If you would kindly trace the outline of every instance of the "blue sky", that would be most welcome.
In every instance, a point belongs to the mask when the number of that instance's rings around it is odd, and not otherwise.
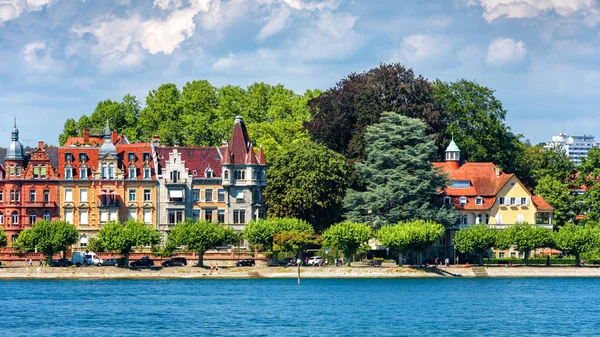
[[[382,62],[401,62],[427,78],[451,81],[463,78],[477,81],[494,89],[508,111],[507,121],[514,131],[523,134],[534,143],[545,141],[558,132],[594,134],[599,137],[600,116],[597,112],[600,83],[600,29],[600,4],[594,0],[257,0],[0,0],[0,117],[7,123],[0,130],[0,144],[9,145],[12,116],[17,116],[21,137],[33,145],[40,139],[55,145],[65,119],[91,113],[98,101],[106,99],[120,100],[127,93],[135,94],[142,103],[148,91],[168,81],[181,86],[191,79],[206,79],[218,86],[229,84],[245,86],[254,82],[281,83],[297,91],[316,88],[327,89],[349,73],[367,70]]]

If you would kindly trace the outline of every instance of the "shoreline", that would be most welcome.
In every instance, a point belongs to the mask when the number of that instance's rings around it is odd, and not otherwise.
[[[141,268],[91,267],[0,267],[0,280],[39,279],[297,279],[297,271],[295,267],[286,268],[280,267],[247,267],[221,268],[211,274],[209,269],[197,267],[172,267],[168,268],[156,267],[152,269]],[[301,279],[336,278],[354,279],[367,278],[402,278],[406,279],[425,278],[559,278],[600,277],[600,267],[546,266],[533,267],[529,266],[521,266],[509,268],[503,267],[475,267],[467,268],[459,267],[419,268],[394,266],[374,267],[352,266],[354,267],[301,267]]]

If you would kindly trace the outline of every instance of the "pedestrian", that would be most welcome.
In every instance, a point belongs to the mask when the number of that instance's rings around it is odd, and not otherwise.
[[[28,258],[26,258],[25,261],[25,266],[27,267],[29,265]]]
[[[308,257],[305,257],[305,262],[304,260],[305,265],[308,265]]]
[[[335,258],[334,261],[335,266],[337,267],[338,265],[338,258]]]
[[[211,264],[210,269],[210,273],[208,274],[212,275],[213,273],[214,267],[215,266]]]
[[[438,257],[435,257],[434,264],[436,268],[438,265],[438,261],[439,263]]]
[[[446,267],[450,266],[449,265],[449,259],[447,256],[444,261]]]
[[[42,267],[43,265],[43,260],[41,257],[39,261],[39,266]]]
[[[458,254],[455,258],[455,264],[458,265],[459,263],[459,259]]]
[[[406,264],[406,258],[404,255],[402,258],[403,265]]]

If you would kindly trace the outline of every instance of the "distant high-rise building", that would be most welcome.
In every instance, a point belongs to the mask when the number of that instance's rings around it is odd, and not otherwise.
[[[587,152],[594,147],[596,147],[595,137],[591,135],[575,136],[566,135],[565,133],[561,133],[557,136],[552,136],[552,140],[546,144],[546,148],[554,147],[558,147],[562,149],[569,157],[571,161],[578,165],[580,164],[582,159],[587,157]]]

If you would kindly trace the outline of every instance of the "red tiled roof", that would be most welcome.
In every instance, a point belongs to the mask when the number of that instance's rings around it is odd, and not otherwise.
[[[205,178],[205,171],[209,166],[213,172],[213,177],[221,177],[221,157],[217,148],[213,147],[161,147],[156,147],[159,169],[161,170],[165,168],[165,163],[170,157],[170,156],[175,148],[181,155],[181,160],[183,161],[191,176],[195,170],[196,172],[195,177]]]
[[[533,195],[531,198],[532,201],[538,210],[554,210],[554,208],[546,201],[541,196]]]
[[[229,146],[225,146],[220,148],[220,152],[223,153],[222,163],[223,164],[231,164],[231,153],[229,149]]]
[[[256,154],[252,145],[250,145],[250,147],[246,155],[246,158],[245,163],[248,164],[259,164]]]
[[[467,197],[467,205],[463,206],[459,204],[459,198],[452,198],[452,203],[455,208],[459,210],[487,210],[493,207],[496,201],[496,197],[482,197],[482,201],[483,201],[482,205],[476,205],[476,200],[475,202],[476,197]]]
[[[84,137],[69,137],[63,146],[70,146],[85,145],[100,146],[104,141],[103,137],[99,136],[93,136],[89,137],[88,142],[84,142]]]
[[[119,165],[124,171],[125,178],[129,176],[128,168],[132,165],[128,162],[130,153],[134,153],[135,157],[134,166],[136,167],[137,179],[139,180],[143,180],[143,168],[147,165],[151,167],[151,178],[156,180],[156,171],[154,167],[154,163],[152,157],[151,143],[145,143],[125,144],[119,143],[116,145],[117,153],[119,160]],[[149,154],[149,158],[147,163],[143,161],[143,154],[145,153]]]
[[[515,175],[511,174],[506,174],[500,170],[498,178],[496,176],[495,165],[489,162],[479,163],[465,163],[457,169],[453,169],[451,165],[449,165],[445,162],[433,162],[432,165],[448,175],[448,178],[455,181],[459,180],[466,181],[470,181],[470,188],[455,188],[447,187],[445,190],[446,195],[451,196],[495,196],[500,189]]]

